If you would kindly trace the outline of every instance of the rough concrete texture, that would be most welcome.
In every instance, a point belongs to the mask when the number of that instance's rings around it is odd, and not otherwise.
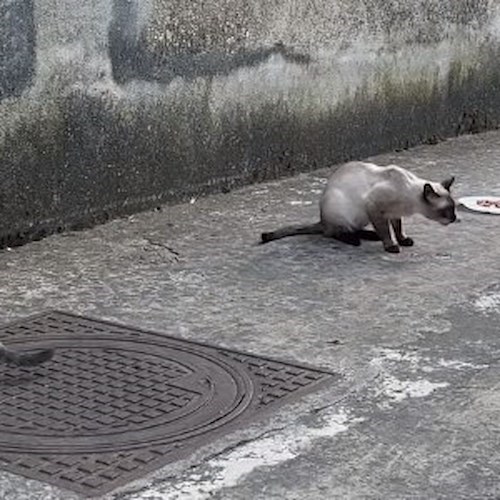
[[[482,0],[400,0],[327,1],[287,0],[283,2],[226,0],[180,2],[156,0],[12,0],[0,9],[0,69],[0,155],[0,246],[12,246],[53,232],[88,225],[170,201],[318,168],[336,162],[460,134],[497,127],[500,117],[500,70],[497,63],[500,49],[500,15],[497,2]]]
[[[380,243],[366,243],[355,249],[315,235],[292,238],[257,246],[259,233],[286,223],[311,221],[317,218],[317,201],[328,171],[320,170],[286,180],[258,185],[123,219],[82,232],[70,232],[0,253],[0,313],[5,322],[50,308],[57,308],[255,353],[321,366],[341,374],[341,382],[261,419],[247,429],[232,433],[185,460],[111,495],[115,499],[181,500],[222,499],[428,499],[492,499],[500,497],[500,363],[500,338],[498,332],[500,302],[499,217],[460,212],[461,222],[445,227],[415,216],[405,224],[416,245],[395,256],[383,252]],[[451,139],[443,143],[374,158],[380,164],[397,163],[433,180],[456,174],[455,195],[500,194],[498,167],[500,132]],[[4,473],[0,474],[0,498],[72,499],[76,496]]]

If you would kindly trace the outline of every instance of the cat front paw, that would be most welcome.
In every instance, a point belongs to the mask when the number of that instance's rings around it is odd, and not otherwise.
[[[405,237],[398,241],[398,243],[402,246],[406,247],[410,247],[414,245],[414,241],[412,238],[408,237]]]
[[[398,245],[392,244],[393,245],[384,246],[385,251],[391,253],[400,253],[400,248]]]

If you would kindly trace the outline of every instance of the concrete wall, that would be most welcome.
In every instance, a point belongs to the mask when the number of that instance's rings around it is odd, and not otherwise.
[[[385,150],[409,146],[453,135],[496,127],[500,119],[500,7],[492,0],[192,0],[4,0],[0,8],[0,246],[14,245],[68,227],[80,227],[164,202],[319,167]]]

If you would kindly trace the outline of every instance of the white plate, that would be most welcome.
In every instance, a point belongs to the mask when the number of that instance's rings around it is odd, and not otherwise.
[[[500,209],[493,206],[486,207],[478,205],[478,201],[482,200],[500,203],[500,196],[490,196],[486,195],[484,196],[475,196],[463,197],[458,200],[458,203],[471,210],[483,213],[491,214],[500,215]]]

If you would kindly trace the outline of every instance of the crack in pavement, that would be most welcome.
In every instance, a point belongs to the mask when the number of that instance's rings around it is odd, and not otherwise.
[[[152,240],[151,238],[145,237],[144,238],[144,239],[150,246],[155,247],[161,248],[166,250],[173,255],[175,260],[178,261],[181,255],[180,252],[179,252],[172,247],[164,243]]]

